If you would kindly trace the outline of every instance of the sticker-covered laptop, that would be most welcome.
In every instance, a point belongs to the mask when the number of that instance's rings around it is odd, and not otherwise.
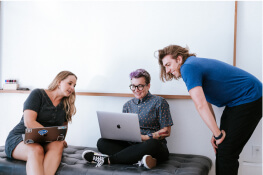
[[[67,127],[66,125],[64,126],[54,126],[50,127],[34,128],[26,128],[25,131],[25,135],[23,135],[23,139],[25,144],[36,143],[48,143],[54,141],[62,141],[65,139],[67,131]]]

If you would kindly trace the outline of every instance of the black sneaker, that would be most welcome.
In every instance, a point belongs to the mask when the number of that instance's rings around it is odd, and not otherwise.
[[[109,157],[108,156],[108,155],[103,154],[95,152],[96,151],[89,150],[85,150],[82,154],[82,158],[88,162],[90,163],[95,162],[97,163],[95,167],[99,167],[103,165],[104,163],[105,158]]]
[[[140,160],[142,161],[138,161],[137,165],[142,166],[143,166],[148,169],[151,169],[155,167],[157,163],[157,160],[150,155],[144,155],[142,159]]]

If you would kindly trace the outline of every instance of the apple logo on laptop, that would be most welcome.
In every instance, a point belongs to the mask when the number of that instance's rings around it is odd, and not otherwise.
[[[117,127],[119,130],[121,128],[120,124],[118,124]]]

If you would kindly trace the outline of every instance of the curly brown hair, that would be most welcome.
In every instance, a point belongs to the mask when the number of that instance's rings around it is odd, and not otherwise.
[[[178,55],[179,56],[182,56],[182,64],[184,64],[184,63],[188,57],[192,56],[196,56],[197,55],[193,53],[189,53],[189,49],[187,48],[182,47],[178,45],[170,45],[162,49],[158,50],[158,60],[160,68],[160,78],[163,82],[167,81],[171,81],[173,79],[178,79],[171,74],[170,73],[166,73],[165,67],[163,65],[163,61],[162,61],[165,56],[170,55],[171,55],[173,59],[177,60]]]

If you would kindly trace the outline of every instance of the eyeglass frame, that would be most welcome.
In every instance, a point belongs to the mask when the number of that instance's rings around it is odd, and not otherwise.
[[[140,91],[142,91],[144,88],[144,87],[148,85],[148,84],[143,85],[141,84],[140,84],[136,86],[132,84],[129,85],[129,86],[132,91],[134,91],[136,90],[136,88]],[[130,87],[134,86],[135,87],[134,90],[132,90],[132,88]],[[143,88],[141,90],[139,89],[139,85],[140,86]]]

